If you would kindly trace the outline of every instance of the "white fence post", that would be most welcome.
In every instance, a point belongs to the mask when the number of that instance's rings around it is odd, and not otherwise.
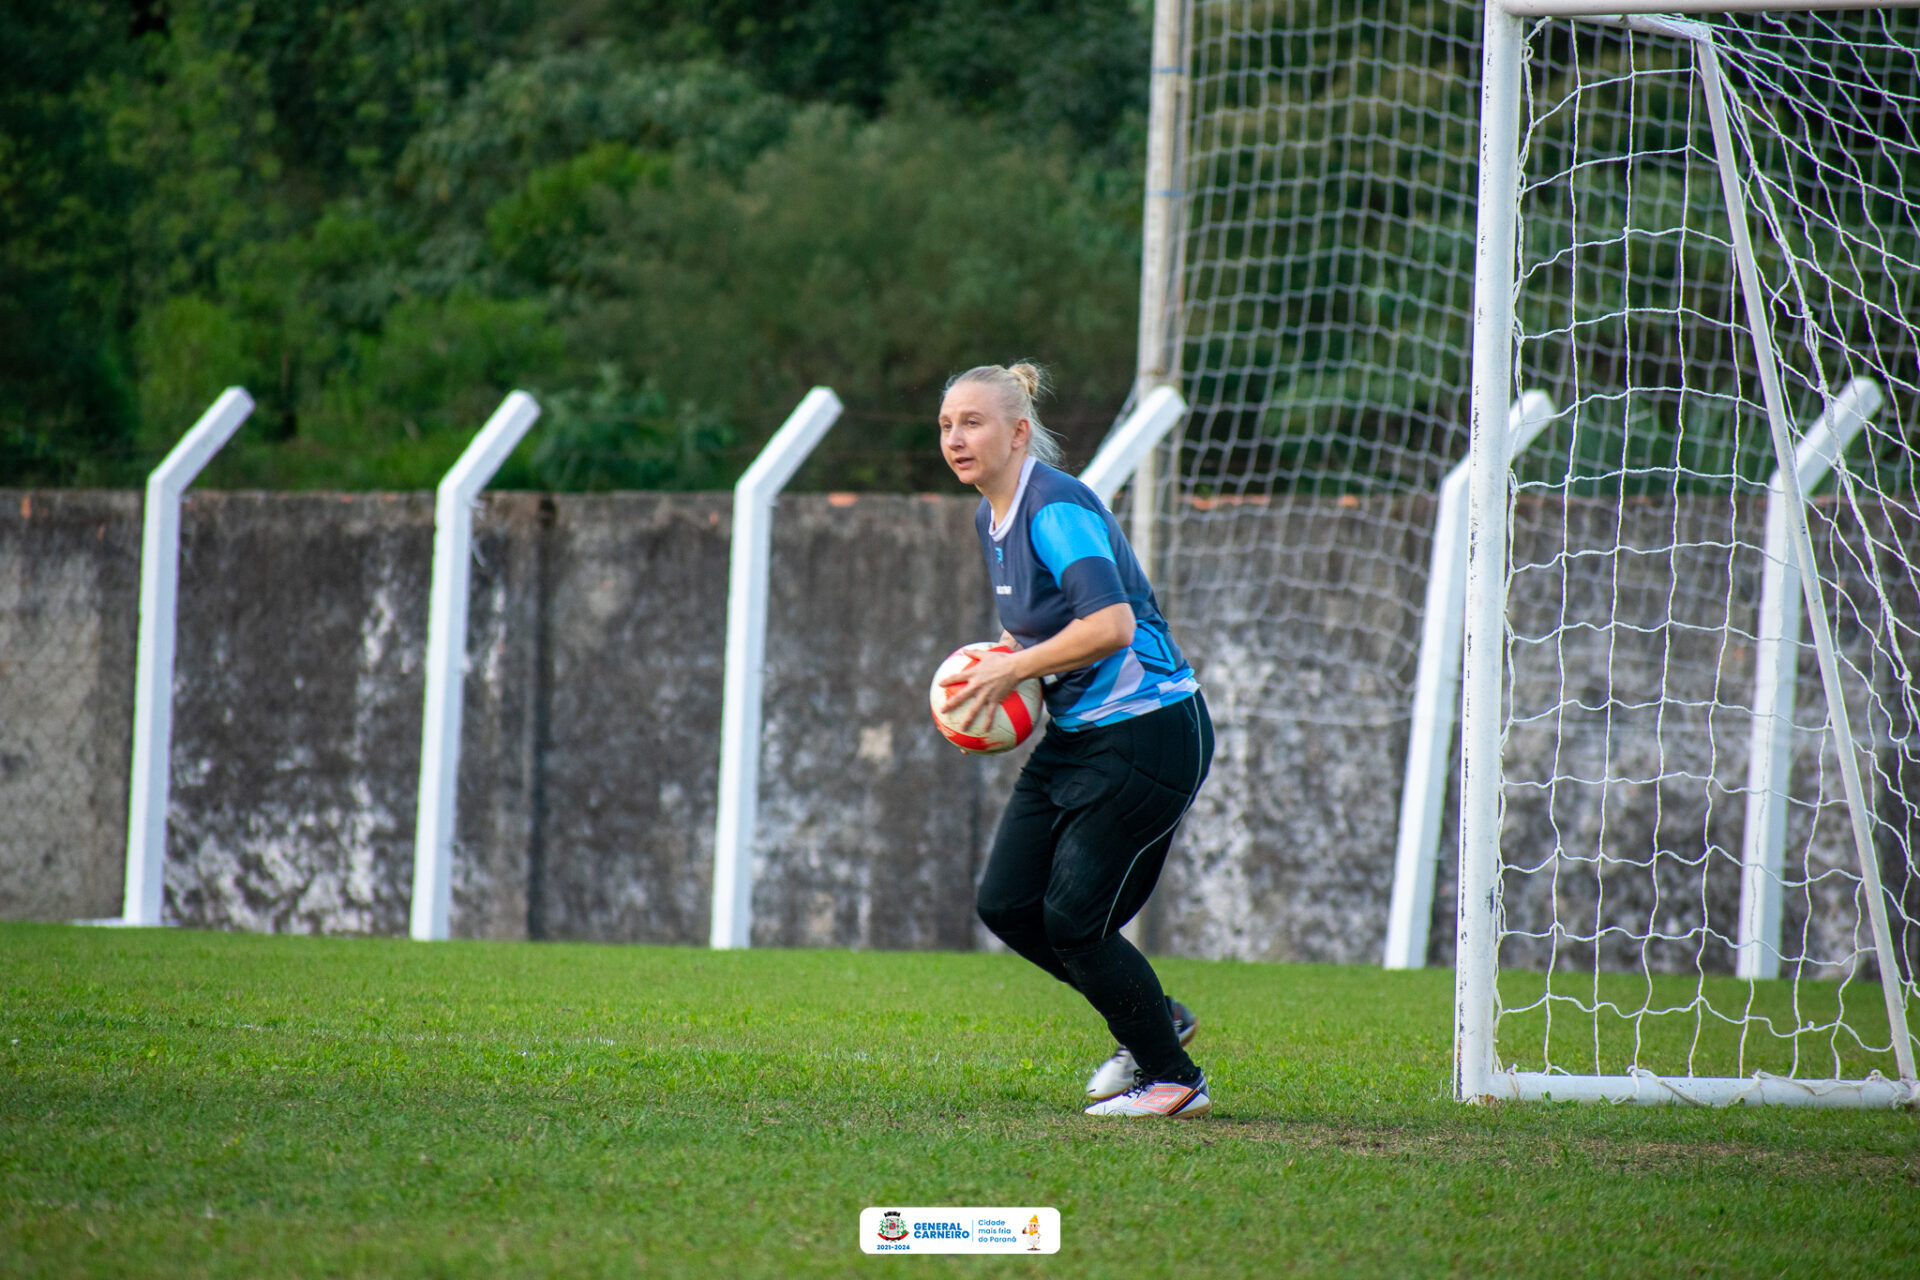
[[[532,396],[517,389],[507,396],[437,487],[434,554],[426,660],[426,679],[410,935],[419,940],[447,939],[466,649],[473,505],[478,495],[539,416],[540,408]]]
[[[242,387],[228,387],[150,475],[145,493],[133,747],[123,922],[148,926],[161,924],[170,778],[171,705],[175,656],[180,513],[183,491],[253,411],[255,402]]]
[[[1759,605],[1748,780],[1743,838],[1741,895],[1735,973],[1742,978],[1773,978],[1779,975],[1783,850],[1794,730],[1793,725],[1801,618],[1801,589],[1790,530],[1791,509],[1784,475],[1776,468],[1768,488],[1763,579]],[[1801,438],[1794,464],[1803,494],[1818,484],[1866,423],[1879,411],[1884,397],[1874,380],[1858,377],[1847,384],[1828,409]]]
[[[1079,477],[1104,503],[1110,504],[1117,493],[1153,455],[1155,449],[1186,413],[1186,402],[1172,386],[1160,386],[1146,396],[1131,415],[1110,434]]]
[[[1423,618],[1422,637],[1403,778],[1394,874],[1383,966],[1390,969],[1423,968],[1428,947],[1433,892],[1458,695],[1467,561],[1467,503],[1468,463],[1464,459],[1449,471],[1439,489]],[[1549,395],[1534,389],[1523,394],[1508,416],[1506,454],[1510,467],[1557,411]]]
[[[752,858],[757,818],[757,793],[762,715],[762,688],[773,500],[841,414],[842,403],[828,387],[813,387],[736,484],[732,522],[721,758],[715,838],[710,943],[714,949],[748,948],[751,935]]]

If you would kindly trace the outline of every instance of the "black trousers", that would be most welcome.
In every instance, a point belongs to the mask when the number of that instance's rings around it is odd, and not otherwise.
[[[1212,725],[1201,695],[1138,717],[1071,733],[1051,724],[1020,775],[999,826],[976,898],[981,921],[1015,951],[1081,992],[1152,1079],[1189,1079],[1196,1069],[1178,1042],[1159,981],[1144,956],[1117,931],[1143,907],[1157,881],[1176,827],[1209,771],[1214,743]]]

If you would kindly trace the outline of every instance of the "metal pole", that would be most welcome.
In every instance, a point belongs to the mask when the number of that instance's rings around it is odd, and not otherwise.
[[[1470,425],[1468,552],[1463,666],[1460,861],[1455,997],[1455,1097],[1461,1101],[1480,1101],[1490,1094],[1494,1069],[1494,1011],[1496,998],[1502,723],[1501,700],[1505,620],[1508,464],[1505,424],[1512,392],[1515,226],[1518,209],[1517,151],[1523,45],[1520,23],[1493,0],[1485,4]]]
[[[1464,460],[1450,471],[1440,486],[1422,623],[1422,638],[1410,722],[1383,968],[1414,969],[1425,967],[1446,780],[1459,694],[1466,563],[1469,463]],[[1509,466],[1554,416],[1556,408],[1546,392],[1528,390],[1512,408],[1507,423]]]
[[[1177,184],[1180,132],[1184,124],[1188,74],[1184,34],[1188,0],[1156,0],[1152,38],[1146,185],[1144,201],[1141,281],[1134,400],[1138,404],[1158,386],[1177,379],[1178,369],[1172,326],[1178,295],[1175,241],[1182,193]],[[1151,579],[1155,571],[1160,484],[1158,449],[1147,452],[1133,471],[1129,539],[1133,552]]]
[[[715,949],[747,948],[751,940],[752,859],[757,821],[757,789],[762,720],[762,688],[774,499],[843,411],[841,402],[829,388],[815,386],[801,402],[736,484],[732,522],[721,751],[710,919],[710,946]]]
[[[527,392],[510,392],[443,479],[436,495],[434,558],[431,588],[420,774],[417,801],[410,933],[417,940],[445,940],[449,935],[452,865],[466,654],[472,508],[480,492],[540,415],[539,406]]]
[[[1788,498],[1793,548],[1818,658],[1852,829],[1897,1067],[1903,1080],[1915,1080],[1914,1056],[1904,1011],[1904,987],[1894,953],[1858,759],[1819,576],[1815,569],[1804,494],[1797,472],[1766,303],[1749,236],[1745,195],[1732,142],[1717,51],[1710,38],[1696,42],[1740,281],[1776,456]]]
[[[1158,445],[1185,415],[1187,406],[1175,388],[1163,385],[1153,390],[1139,402],[1134,410],[1110,435],[1078,478],[1104,502],[1110,503],[1117,492],[1153,454]]]
[[[1741,978],[1769,979],[1779,976],[1782,875],[1786,808],[1789,794],[1802,596],[1791,536],[1790,504],[1783,475],[1777,469],[1769,484],[1765,533],[1765,556],[1758,619],[1748,778],[1743,836],[1741,896],[1735,972]],[[1816,486],[1882,403],[1882,392],[1872,379],[1855,378],[1837,396],[1828,410],[1803,435],[1793,463],[1803,493]]]
[[[122,920],[128,924],[151,926],[161,924],[170,780],[171,708],[175,661],[180,514],[183,491],[250,415],[255,403],[242,387],[227,388],[152,473],[146,487],[141,565],[140,618],[137,648],[133,755],[131,764],[128,836]]]

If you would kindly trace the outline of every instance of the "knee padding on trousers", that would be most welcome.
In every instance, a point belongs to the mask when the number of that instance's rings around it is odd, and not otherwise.
[[[1040,912],[1031,908],[1023,909],[1016,905],[982,898],[976,901],[976,913],[984,925],[997,936],[1005,939],[1009,931],[1023,933],[1038,930],[1044,933],[1044,926]]]
[[[1065,912],[1050,902],[1043,904],[1042,913],[1047,940],[1057,954],[1064,958],[1090,950],[1102,943],[1107,935],[1102,927],[1104,922],[1099,917],[1089,918],[1085,912]]]

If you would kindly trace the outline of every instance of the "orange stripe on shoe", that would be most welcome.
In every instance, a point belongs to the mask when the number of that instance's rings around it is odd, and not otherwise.
[[[1193,1097],[1196,1091],[1195,1087],[1167,1083],[1156,1085],[1141,1097],[1139,1104],[1163,1115],[1171,1114]]]

